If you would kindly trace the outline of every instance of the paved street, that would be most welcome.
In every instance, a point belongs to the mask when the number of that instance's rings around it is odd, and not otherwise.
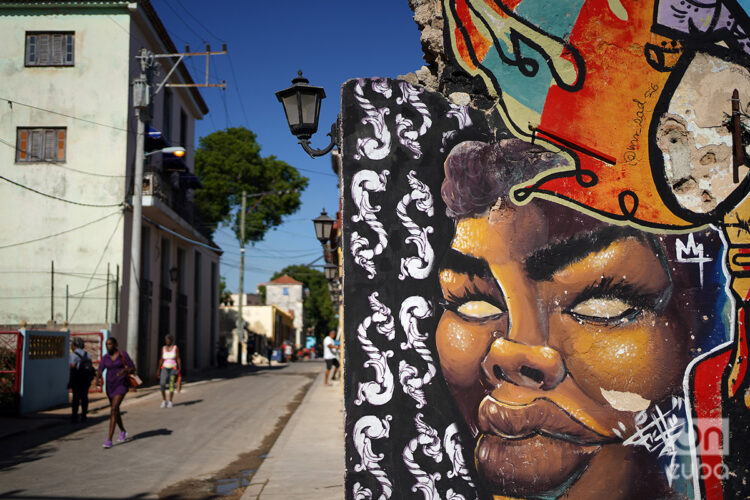
[[[106,410],[91,415],[88,427],[77,427],[68,423],[0,440],[0,498],[156,498],[161,491],[161,498],[207,498],[218,483],[231,493],[233,485],[242,483],[242,475],[260,464],[259,450],[267,449],[281,430],[287,419],[279,421],[293,401],[299,402],[304,395],[304,390],[323,369],[322,362],[299,362],[286,367],[261,370],[234,378],[188,383],[177,396],[174,409],[159,408],[160,396],[157,392],[144,397],[125,399],[123,421],[131,439],[108,450],[102,448],[108,423]],[[240,478],[232,483],[231,477]]]

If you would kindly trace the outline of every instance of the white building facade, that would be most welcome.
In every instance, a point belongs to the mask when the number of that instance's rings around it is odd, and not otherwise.
[[[12,329],[22,324],[61,328],[67,321],[72,331],[110,330],[123,348],[127,343],[128,284],[130,276],[131,201],[136,141],[136,120],[132,107],[131,82],[141,71],[135,56],[144,47],[156,53],[178,52],[149,1],[99,1],[0,1],[0,68],[4,86],[0,94],[0,271],[6,278],[0,284],[0,324]],[[209,112],[197,89],[167,88],[154,97],[151,127],[162,132],[162,140],[146,140],[146,152],[169,144],[184,146],[188,153],[181,161],[163,161],[161,153],[150,156],[146,164],[141,276],[141,297],[138,366],[142,376],[150,377],[156,370],[159,346],[167,333],[174,334],[182,350],[183,365],[188,369],[206,366],[213,361],[218,325],[219,250],[206,234],[192,203],[192,189],[200,186],[193,174],[195,121]],[[186,69],[180,66],[169,83],[193,83]]]
[[[303,336],[303,316],[304,310],[303,306],[304,302],[303,293],[304,284],[294,279],[287,275],[284,275],[274,280],[263,284],[266,288],[266,303],[275,305],[284,310],[289,312],[293,317],[294,332],[294,343],[297,345],[303,345],[304,341]]]

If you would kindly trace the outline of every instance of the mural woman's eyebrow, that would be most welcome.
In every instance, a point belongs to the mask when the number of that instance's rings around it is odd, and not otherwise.
[[[447,250],[439,268],[441,270],[449,270],[459,274],[463,274],[470,277],[475,276],[482,278],[486,278],[492,276],[488,263],[484,259],[462,253],[452,248]]]
[[[642,233],[633,228],[616,226],[606,226],[595,232],[579,234],[567,239],[555,242],[535,251],[525,259],[524,264],[527,275],[534,281],[546,281],[551,280],[554,273],[570,265],[583,259],[593,253],[603,250],[616,241],[630,237],[642,237]]]

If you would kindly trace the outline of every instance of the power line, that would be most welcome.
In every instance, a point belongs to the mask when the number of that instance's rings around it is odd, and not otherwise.
[[[39,191],[33,188],[29,187],[7,178],[3,176],[0,176],[0,179],[22,188],[43,196],[59,201],[75,205],[89,207],[103,208],[110,207],[123,206],[123,202],[115,204],[93,204],[78,202],[61,198],[50,194]]]
[[[170,4],[168,0],[165,0],[163,3],[169,8],[182,23],[185,27],[197,37],[202,40],[203,43],[207,43],[204,37],[203,37],[194,30],[191,27],[185,20]]]
[[[180,6],[183,11],[190,17],[202,28],[212,37],[216,40],[220,42],[224,42],[224,40],[217,36],[212,33],[205,25],[201,23],[199,19],[192,15],[192,13],[182,5],[182,3],[178,0],[176,3]]]
[[[56,166],[63,169],[83,174],[101,177],[114,178],[122,178],[127,177],[124,175],[117,175],[103,174],[76,169],[52,160],[48,160],[34,155],[33,154],[29,154],[33,160],[35,160]],[[24,151],[10,143],[10,142],[4,139],[0,138],[0,143],[1,143],[18,152],[24,152]]]
[[[137,134],[137,132],[129,129],[107,124],[102,123],[56,111],[47,109],[17,101],[14,101],[0,96],[0,100],[8,102],[11,106],[15,104],[37,110],[65,117],[99,126],[121,131],[134,134]]]
[[[120,223],[124,218],[124,213],[122,213],[115,226],[113,231],[110,236],[102,252],[86,285],[87,290],[91,283],[91,282],[97,274],[97,270],[103,259],[108,249],[115,234],[116,234],[119,227]],[[71,323],[73,318],[80,307],[83,297],[80,297],[78,302],[75,308],[69,318]]]
[[[239,89],[238,81],[235,73],[234,66],[232,61],[231,54],[227,52],[231,73],[240,104],[240,107],[246,124],[249,128],[249,121],[246,113],[244,104],[241,93]]]
[[[48,239],[72,232],[94,224],[100,221],[108,218],[114,215],[122,213],[119,210],[82,225],[57,233],[21,242],[10,244],[0,246],[0,249],[2,249],[20,246]]]

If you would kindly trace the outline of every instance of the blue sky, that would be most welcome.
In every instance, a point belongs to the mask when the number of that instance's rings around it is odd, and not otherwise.
[[[287,265],[310,263],[323,254],[315,237],[311,221],[324,207],[331,216],[338,210],[337,179],[331,170],[330,155],[312,160],[300,147],[290,132],[274,92],[290,85],[299,68],[312,84],[324,87],[327,95],[322,105],[319,131],[312,139],[313,147],[322,148],[328,144],[327,132],[340,109],[340,87],[349,78],[378,76],[393,77],[418,69],[423,63],[418,30],[406,0],[363,1],[353,0],[288,0],[272,2],[253,0],[151,0],[179,50],[187,43],[194,49],[202,48],[207,41],[213,49],[220,49],[222,41],[228,43],[229,56],[212,57],[212,78],[227,81],[227,90],[212,88],[201,91],[211,111],[196,127],[196,139],[228,126],[245,126],[256,133],[264,155],[273,155],[300,169],[302,174],[310,179],[309,187],[302,195],[302,207],[277,229],[268,233],[265,240],[249,247],[246,256],[245,291],[254,291],[257,284],[267,281],[273,273]],[[215,240],[225,251],[220,271],[231,291],[238,290],[239,245],[229,228],[222,228],[215,235]],[[186,62],[197,81],[203,79],[203,58]]]

